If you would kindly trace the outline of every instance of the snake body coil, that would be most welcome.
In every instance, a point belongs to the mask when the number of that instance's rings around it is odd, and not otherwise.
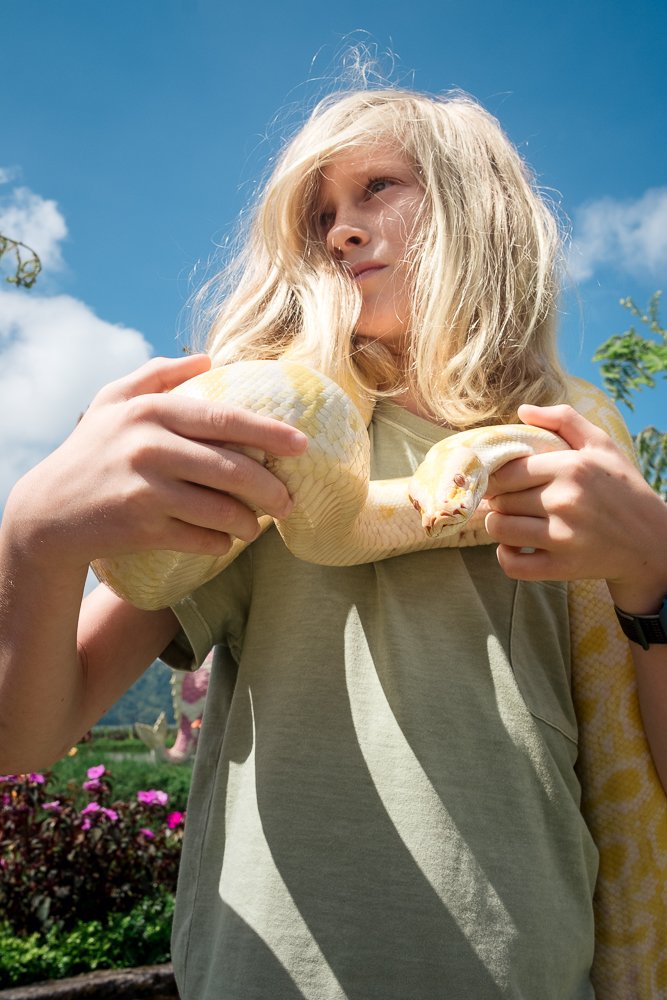
[[[434,446],[413,477],[369,482],[370,450],[365,423],[360,411],[339,385],[320,373],[292,361],[246,361],[211,370],[179,386],[174,392],[227,403],[280,419],[306,433],[310,441],[306,453],[295,458],[275,457],[247,450],[283,482],[295,503],[289,518],[275,522],[289,550],[300,559],[325,565],[356,565],[428,548],[475,545],[490,541],[475,510],[484,493],[488,474],[509,460],[540,451],[566,448],[564,441],[547,431],[522,425],[479,428],[456,434]],[[229,565],[246,545],[238,540],[226,556],[202,556],[157,549],[94,562],[97,577],[124,599],[147,611],[174,604]]]

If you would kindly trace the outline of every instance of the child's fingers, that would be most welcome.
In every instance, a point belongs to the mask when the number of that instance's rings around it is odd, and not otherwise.
[[[562,580],[562,568],[555,566],[552,556],[548,551],[536,549],[532,550],[527,547],[518,548],[505,545],[498,545],[496,551],[498,562],[505,573],[510,579],[530,581]]]
[[[203,540],[210,537],[218,554],[227,550],[229,537],[235,537],[247,542],[253,541],[259,533],[259,524],[256,516],[242,500],[227,493],[189,483],[176,483],[163,493],[164,513],[166,517],[166,527],[173,541],[187,541],[188,547],[183,551],[193,551],[191,545],[197,545],[196,551],[207,551]],[[166,528],[160,528],[159,533],[163,532]]]
[[[527,424],[544,428],[558,434],[573,449],[579,450],[587,446],[599,446],[609,442],[609,438],[604,432],[589,421],[570,406],[566,404],[542,407],[529,404],[522,404],[518,410],[519,418]]]
[[[527,547],[543,549],[552,546],[552,541],[549,532],[550,528],[548,518],[514,515],[509,516],[492,510],[485,519],[485,527],[490,537],[495,541],[501,544],[516,548]]]
[[[307,438],[303,433],[284,422],[237,407],[228,406],[223,403],[178,396],[151,396],[145,405],[173,432],[187,438],[216,443],[242,445],[275,455],[291,456],[302,453],[307,445]]]
[[[146,393],[162,393],[172,389],[186,380],[210,369],[212,360],[205,354],[193,354],[174,359],[161,357],[152,359],[133,372],[106,385],[98,395],[99,399],[106,401],[128,399]]]
[[[220,402],[194,398],[182,395],[174,396],[167,393],[188,379],[210,369],[210,358],[204,354],[175,359],[155,358],[136,371],[108,385],[97,395],[98,404],[132,402],[134,420],[144,424],[156,421],[172,432],[185,438],[242,445],[275,454],[288,456],[301,453],[307,447],[307,439],[303,434],[286,423]]]
[[[200,496],[193,496],[184,506],[183,512],[173,512],[174,516],[189,520],[189,505],[206,500],[216,515],[205,522],[212,527],[220,527],[220,517],[226,510],[225,496],[231,495],[246,504],[242,537],[255,536],[252,532],[256,525],[254,514],[247,507],[258,508],[274,517],[286,517],[292,509],[292,502],[284,484],[258,461],[237,451],[207,443],[184,442],[177,453],[164,453],[160,465],[165,481],[173,480],[199,490]],[[224,529],[236,534],[235,525],[231,523]],[[193,523],[198,523],[193,516]]]
[[[489,481],[485,495],[490,498],[499,499],[505,495],[512,496],[532,490],[538,491],[543,487],[549,484],[563,464],[563,456],[571,454],[567,452],[554,452],[515,459],[505,464],[489,477]]]

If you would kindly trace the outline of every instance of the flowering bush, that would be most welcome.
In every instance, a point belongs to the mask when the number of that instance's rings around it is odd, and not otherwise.
[[[47,775],[0,776],[0,911],[16,935],[47,931],[54,927],[67,931],[80,921],[95,920],[105,922],[111,913],[127,913],[147,898],[174,892],[185,816],[182,812],[169,811],[167,793],[158,790],[138,791],[134,802],[112,801],[112,776],[103,764],[89,768],[83,786],[91,800],[81,809],[72,796],[49,797]]]

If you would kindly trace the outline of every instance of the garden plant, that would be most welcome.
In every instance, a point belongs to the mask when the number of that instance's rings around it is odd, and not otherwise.
[[[104,763],[88,768],[82,790],[85,804],[75,795],[51,794],[49,775],[37,774],[0,776],[0,915],[0,986],[14,985],[96,969],[168,961],[171,919],[185,815],[170,807],[168,794],[162,789],[138,790],[130,801],[117,800],[113,793],[113,776]]]

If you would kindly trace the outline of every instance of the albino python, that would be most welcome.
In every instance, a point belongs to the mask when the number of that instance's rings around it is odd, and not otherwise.
[[[299,558],[332,566],[370,562],[425,548],[485,544],[491,542],[474,510],[485,490],[484,479],[476,486],[477,472],[533,452],[567,447],[561,439],[541,429],[516,425],[461,432],[436,445],[411,479],[368,483],[369,447],[366,427],[371,412],[364,413],[336,383],[296,362],[244,361],[197,376],[173,391],[243,406],[284,420],[307,433],[311,441],[304,456],[277,459],[254,452],[286,485],[295,502],[290,518],[275,523],[289,549]],[[603,1000],[650,1000],[667,996],[667,799],[655,771],[640,721],[633,667],[628,644],[617,623],[604,581],[584,581],[569,584],[573,694],[580,732],[578,771],[582,786],[582,810],[600,852],[600,871],[595,893],[596,945],[593,979],[597,996]],[[98,577],[126,600],[147,609],[172,605],[225,568],[247,544],[237,540],[224,558],[159,551],[136,553],[92,564]],[[599,390],[577,379],[570,380],[568,402],[605,431],[632,457],[632,442],[616,409]],[[430,495],[434,479],[447,482],[445,502]],[[263,529],[274,523],[272,518],[261,515]]]

